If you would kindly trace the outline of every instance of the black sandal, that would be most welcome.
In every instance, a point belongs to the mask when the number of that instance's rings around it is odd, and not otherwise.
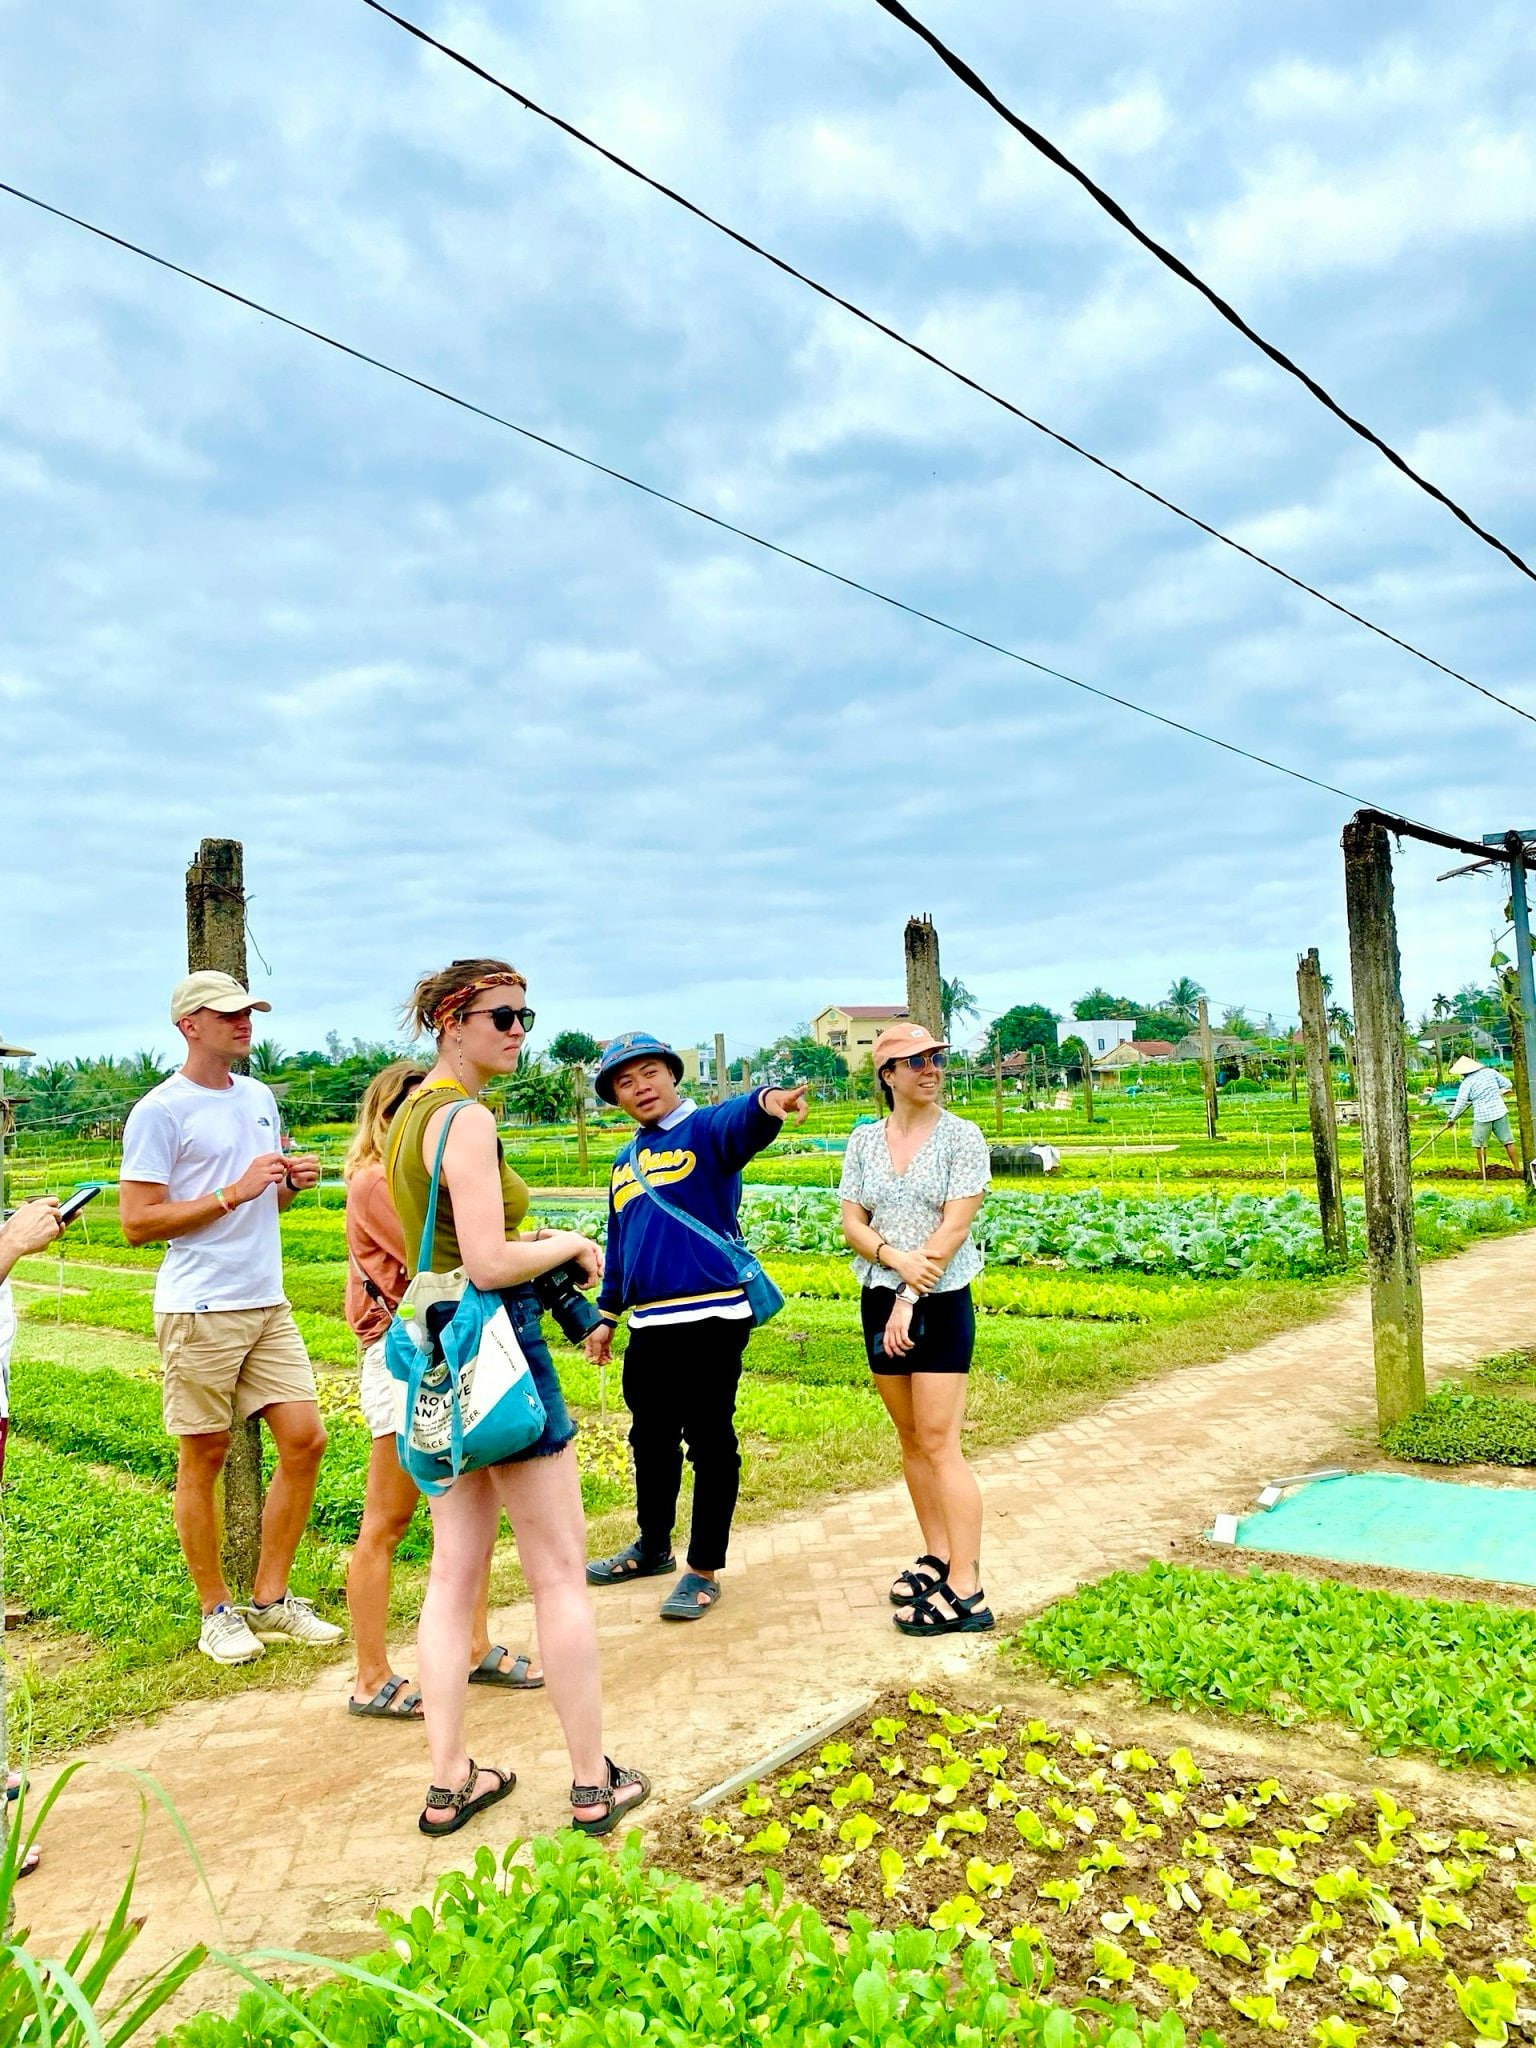
[[[503,1772],[493,1766],[480,1767],[471,1759],[467,1780],[457,1791],[433,1785],[429,1787],[425,1808],[419,1817],[418,1826],[423,1834],[432,1836],[453,1834],[476,1814],[508,1796],[517,1783],[516,1772]],[[493,1788],[475,1797],[470,1796],[483,1767],[499,1780]],[[450,1810],[453,1817],[441,1823],[428,1820],[428,1812]]]
[[[951,1633],[987,1631],[995,1628],[995,1618],[985,1603],[985,1593],[980,1589],[974,1594],[961,1599],[945,1581],[941,1581],[922,1598],[913,1603],[911,1619],[904,1620],[898,1615],[893,1617],[895,1627],[906,1635],[927,1636]],[[942,1598],[953,1612],[944,1613],[934,1603]]]
[[[636,1540],[609,1558],[589,1561],[586,1566],[586,1577],[589,1584],[598,1585],[617,1584],[654,1576],[669,1575],[677,1570],[675,1557],[670,1551],[659,1558],[646,1554]]]
[[[641,1771],[617,1767],[611,1758],[604,1757],[608,1770],[608,1783],[603,1786],[571,1786],[570,1798],[572,1808],[601,1804],[606,1810],[598,1819],[583,1819],[573,1816],[570,1825],[577,1832],[591,1836],[604,1836],[650,1796],[651,1782]],[[638,1797],[621,1803],[616,1800],[616,1791],[636,1783],[642,1788]]]
[[[913,1566],[899,1574],[889,1593],[890,1604],[894,1606],[912,1606],[923,1600],[939,1585],[947,1580],[948,1564],[929,1553],[918,1558]],[[898,1591],[904,1582],[906,1591]]]

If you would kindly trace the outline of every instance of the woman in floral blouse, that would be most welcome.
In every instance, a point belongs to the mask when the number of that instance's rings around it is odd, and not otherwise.
[[[942,1089],[947,1047],[920,1025],[907,1023],[883,1031],[873,1047],[873,1065],[890,1114],[881,1122],[858,1126],[850,1137],[840,1188],[843,1234],[856,1255],[852,1265],[861,1283],[861,1317],[872,1373],[900,1440],[904,1475],[926,1550],[890,1588],[897,1629],[914,1636],[979,1631],[995,1626],[980,1583],[981,1495],[959,1444],[976,1326],[970,1286],[984,1261],[969,1232],[990,1181],[990,1151],[978,1127],[943,1109]]]

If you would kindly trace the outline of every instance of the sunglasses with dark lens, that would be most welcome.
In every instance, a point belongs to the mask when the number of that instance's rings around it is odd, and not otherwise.
[[[943,1071],[947,1065],[948,1055],[944,1050],[931,1053],[922,1053],[904,1057],[898,1063],[904,1065],[914,1072],[919,1072],[930,1063],[936,1071]]]
[[[491,1008],[463,1012],[465,1019],[478,1016],[488,1017],[497,1033],[509,1033],[515,1021],[520,1024],[525,1033],[531,1031],[537,1013],[530,1007],[517,1008],[507,1005],[499,1005]]]

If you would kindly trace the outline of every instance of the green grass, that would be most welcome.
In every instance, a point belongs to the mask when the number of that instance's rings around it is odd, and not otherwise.
[[[1424,1749],[1449,1766],[1477,1762],[1508,1772],[1536,1765],[1536,1614],[1510,1606],[1417,1599],[1256,1569],[1242,1576],[1154,1562],[1138,1573],[1118,1572],[1050,1607],[1020,1630],[1003,1648],[1015,1661],[1036,1663],[1075,1686],[1108,1674],[1127,1673],[1146,1698],[1255,1714],[1287,1726],[1308,1719],[1342,1720],[1380,1753]]]
[[[1536,1403],[1474,1394],[1448,1385],[1437,1388],[1423,1406],[1383,1434],[1382,1445],[1392,1455],[1406,1460],[1443,1465],[1490,1464],[1521,1467],[1536,1464]]]

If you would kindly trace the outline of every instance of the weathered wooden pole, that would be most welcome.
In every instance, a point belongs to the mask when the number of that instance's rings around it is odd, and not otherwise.
[[[1394,907],[1390,841],[1386,828],[1371,820],[1353,819],[1344,830],[1345,883],[1354,1010],[1355,1088],[1360,1103],[1368,1265],[1370,1278],[1378,1421],[1383,1430],[1421,1406],[1425,1398],[1422,1296],[1414,1231],[1399,956]]]
[[[204,839],[186,875],[187,956],[189,973],[212,968],[232,975],[244,987],[247,973],[242,843],[234,840]],[[222,1560],[231,1585],[248,1593],[254,1581],[260,1551],[262,1498],[260,1422],[253,1418],[234,1427],[223,1476],[224,1522]]]
[[[1529,1069],[1525,1034],[1523,1030],[1518,975],[1505,968],[1500,976],[1511,1035],[1511,1063],[1523,1173],[1528,1195],[1532,1189],[1532,1174],[1536,1151],[1533,1147],[1532,1111]]]
[[[907,999],[907,1009],[910,1018],[938,1038],[943,1037],[943,1010],[938,935],[929,915],[909,917],[904,935]]]
[[[1217,1135],[1218,1099],[1212,1036],[1210,1029],[1207,1000],[1201,996],[1197,1006],[1197,1024],[1199,1040],[1199,1053],[1208,1140],[1214,1141]]]
[[[574,1112],[577,1136],[578,1166],[583,1185],[587,1184],[589,1172],[589,1153],[586,1102],[587,1090],[586,1064],[578,1062],[569,1069],[572,1090],[574,1097]]]
[[[1326,1250],[1341,1261],[1347,1257],[1347,1231],[1338,1155],[1337,1129],[1322,978],[1317,948],[1312,948],[1298,960],[1297,984],[1308,1088],[1308,1103],[1322,1235]]]
[[[714,1085],[713,1098],[717,1105],[725,1101],[728,1093],[728,1081],[726,1069],[726,1043],[724,1034],[717,1031],[714,1035]]]
[[[1518,833],[1506,834],[1505,847],[1510,858],[1511,916],[1516,942],[1516,1003],[1511,1018],[1513,1066],[1520,1127],[1524,1175],[1528,1194],[1536,1180],[1536,1158],[1531,1139],[1532,1110],[1529,1078],[1536,1063],[1536,965],[1533,961],[1527,888],[1526,844]]]

